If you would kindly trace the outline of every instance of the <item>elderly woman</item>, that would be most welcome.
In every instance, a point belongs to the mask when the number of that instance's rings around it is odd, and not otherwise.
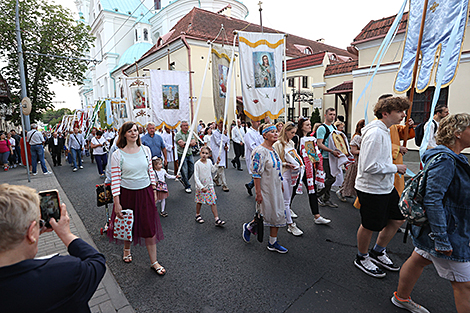
[[[65,204],[61,204],[61,216],[57,223],[53,218],[49,221],[52,228],[46,229],[40,215],[39,197],[35,190],[28,187],[3,184],[0,189],[0,300],[2,312],[90,312],[88,302],[97,288],[106,270],[104,256],[82,240],[70,232],[69,221]],[[40,234],[46,231],[54,231],[67,248],[70,256],[55,256],[39,259],[33,259],[38,251],[38,242]]]
[[[103,135],[102,131],[97,131],[96,136],[91,139],[91,144],[90,142],[91,147],[93,150],[93,155],[96,160],[97,167],[100,177],[103,178],[105,177],[105,170],[107,163],[107,146],[108,142],[103,136]]]
[[[410,257],[401,267],[398,288],[391,300],[396,306],[407,309],[413,312],[429,312],[411,300],[410,295],[413,288],[426,265],[433,264],[439,276],[450,281],[454,291],[455,304],[458,312],[470,312],[470,227],[470,166],[466,157],[461,153],[463,149],[470,147],[470,116],[467,112],[448,116],[441,121],[437,133],[437,147],[426,151],[423,156],[423,162],[429,165],[427,173],[425,194],[423,202],[429,222],[421,227],[413,226],[412,233],[415,249]]]
[[[282,175],[281,170],[282,164],[281,160],[273,147],[278,138],[277,130],[275,126],[271,124],[263,124],[258,130],[263,137],[263,143],[254,149],[251,155],[251,171],[253,176],[256,193],[256,201],[264,218],[264,225],[270,226],[270,234],[267,249],[281,253],[287,253],[288,251],[285,247],[281,246],[277,240],[278,229],[286,225],[285,209],[282,188]],[[253,222],[243,224],[243,239],[249,243]]]
[[[119,132],[119,138],[116,145],[118,149],[112,154],[111,161],[111,186],[114,204],[114,208],[107,233],[110,240],[119,243],[124,243],[123,261],[127,263],[132,262],[131,247],[131,241],[124,241],[114,238],[114,221],[116,216],[122,220],[123,216],[122,209],[129,209],[133,210],[134,220],[132,231],[132,237],[134,245],[141,244],[145,244],[150,258],[151,268],[159,275],[165,275],[166,269],[157,262],[157,254],[156,243],[163,239],[163,234],[159,216],[155,208],[156,198],[156,185],[155,172],[153,171],[151,153],[149,148],[141,144],[138,127],[134,122],[124,122]]]

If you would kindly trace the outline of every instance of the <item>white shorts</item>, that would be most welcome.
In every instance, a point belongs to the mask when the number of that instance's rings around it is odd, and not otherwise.
[[[470,262],[462,262],[449,260],[435,257],[423,250],[415,247],[415,252],[427,260],[432,261],[435,268],[439,276],[450,281],[463,282],[470,282]]]

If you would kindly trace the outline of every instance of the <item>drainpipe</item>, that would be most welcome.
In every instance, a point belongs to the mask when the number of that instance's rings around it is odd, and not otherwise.
[[[194,116],[193,94],[192,78],[192,74],[191,55],[191,49],[189,45],[186,40],[186,38],[183,34],[181,37],[181,38],[187,49],[188,53],[188,57],[189,77],[190,93],[191,113],[191,123],[195,117]]]
[[[109,73],[109,77],[113,80],[114,90],[114,98],[116,98],[116,82],[114,77],[112,77],[111,73]]]

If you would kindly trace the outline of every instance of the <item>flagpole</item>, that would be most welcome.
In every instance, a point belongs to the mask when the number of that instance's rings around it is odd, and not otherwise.
[[[409,136],[409,124],[408,122],[411,117],[412,108],[415,90],[417,72],[418,66],[421,47],[423,36],[425,22],[428,4],[428,0],[424,0],[424,6],[422,16],[418,41],[417,51],[416,53],[412,76],[411,88],[409,98],[410,103],[411,103],[407,113],[405,122],[406,126],[404,134],[404,147],[406,147]],[[410,12],[411,14],[411,7]],[[410,14],[409,17],[410,19]]]

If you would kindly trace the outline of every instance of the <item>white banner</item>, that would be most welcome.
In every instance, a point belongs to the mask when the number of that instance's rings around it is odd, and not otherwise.
[[[135,122],[139,125],[145,127],[150,120],[151,116],[151,100],[149,96],[150,94],[150,77],[123,77],[124,89],[124,99],[127,105],[128,120],[131,120]]]
[[[189,76],[188,72],[178,71],[150,70],[151,91],[152,105],[152,120],[158,128],[165,126],[171,129],[175,129],[182,120],[190,121],[190,103],[189,80]]]
[[[245,114],[253,120],[259,120],[267,116],[273,119],[277,118],[284,112],[283,85],[283,71],[282,64],[284,56],[285,34],[259,33],[241,32],[240,30],[239,35],[240,65],[241,71],[243,103]]]

